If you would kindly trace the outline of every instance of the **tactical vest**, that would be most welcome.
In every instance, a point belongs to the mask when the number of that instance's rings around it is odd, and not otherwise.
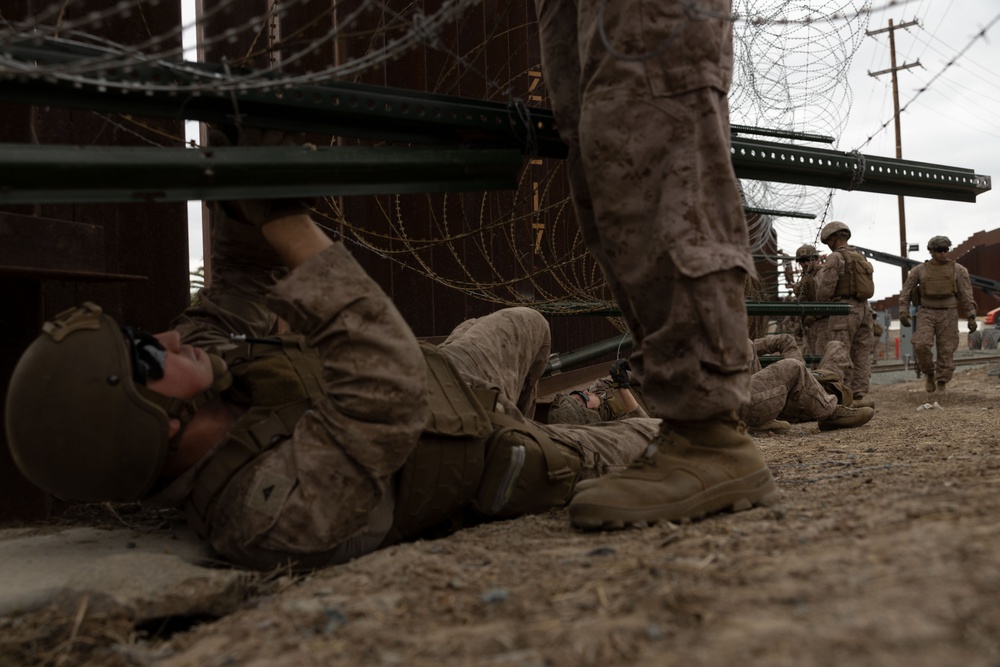
[[[923,274],[920,279],[920,301],[922,306],[933,308],[945,308],[958,307],[958,284],[955,275],[956,271],[953,259],[948,261],[944,264],[936,264],[931,261],[925,261]]]
[[[844,271],[840,276],[834,292],[834,297],[846,297],[861,300],[866,300],[872,297],[874,293],[873,267],[861,253],[847,246],[837,249],[844,256]]]
[[[810,271],[803,274],[798,285],[797,295],[801,301],[810,302],[815,302],[817,292],[815,279],[816,271]]]
[[[437,347],[421,344],[428,375],[430,417],[417,445],[395,477],[396,493],[394,524],[386,543],[400,541],[446,521],[467,506],[485,517],[503,517],[542,511],[567,501],[581,466],[574,442],[556,442],[533,424],[519,422],[497,411],[496,392],[472,391]],[[243,344],[221,353],[234,377],[233,385],[223,396],[225,400],[250,408],[229,431],[206,465],[197,471],[192,490],[183,507],[190,522],[200,535],[207,537],[207,520],[219,495],[236,473],[260,454],[290,437],[299,419],[317,401],[325,396],[320,357],[300,336],[290,335],[269,339],[270,343]]]

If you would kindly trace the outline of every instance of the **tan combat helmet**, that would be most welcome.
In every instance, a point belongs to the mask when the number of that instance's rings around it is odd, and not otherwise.
[[[134,366],[151,371],[150,377],[159,377],[143,355],[156,353],[155,348],[138,351],[125,332],[94,303],[64,311],[43,327],[43,333],[28,347],[12,373],[5,409],[7,438],[15,464],[28,479],[46,491],[63,498],[86,501],[133,501],[142,498],[156,482],[167,456],[169,419],[195,407],[191,402],[168,398],[137,384],[133,376]]]
[[[819,254],[815,246],[808,244],[804,244],[797,249],[795,255],[796,258],[818,258]]]
[[[927,247],[928,251],[932,251],[933,248],[938,247],[945,247],[950,249],[952,244],[949,238],[945,236],[933,236],[928,242]]]
[[[851,234],[850,228],[845,223],[838,221],[832,221],[822,228],[820,236],[822,242],[827,243],[830,237],[837,232],[842,231],[846,231],[848,240],[850,238]]]

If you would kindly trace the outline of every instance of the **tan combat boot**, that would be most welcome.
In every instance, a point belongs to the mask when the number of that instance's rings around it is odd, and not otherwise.
[[[873,397],[866,395],[865,396],[854,398],[852,404],[851,402],[850,407],[858,408],[863,407],[875,408],[875,401]]]
[[[946,389],[946,382],[944,381],[937,381],[936,384],[936,391],[940,393],[944,393]]]
[[[836,410],[826,419],[818,421],[818,426],[821,431],[826,431],[860,426],[871,420],[875,413],[874,409],[870,407],[863,407],[857,408],[842,406],[837,406]]]
[[[791,424],[787,421],[778,419],[774,419],[764,424],[757,426],[749,426],[748,431],[752,434],[762,434],[770,432],[777,433],[784,433],[791,429]]]
[[[933,372],[925,374],[925,388],[928,393],[932,393],[936,390],[935,380],[935,376]]]
[[[752,438],[746,434],[745,425],[733,418],[698,422],[664,422],[664,428],[642,456],[623,472],[591,481],[574,496],[569,505],[571,523],[581,529],[619,529],[631,524],[700,517],[727,509],[737,511],[767,503],[778,496],[775,482]]]

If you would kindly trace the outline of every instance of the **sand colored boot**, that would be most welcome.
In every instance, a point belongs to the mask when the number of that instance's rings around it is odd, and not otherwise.
[[[860,426],[871,420],[875,413],[874,409],[870,407],[862,407],[858,408],[842,406],[837,406],[836,410],[826,419],[818,421],[818,426],[821,431],[826,431]]]
[[[936,382],[936,391],[939,393],[944,393],[946,390],[946,386],[947,382],[940,380]]]
[[[865,395],[854,399],[850,406],[856,408],[866,407],[875,409],[875,401],[873,397],[869,395]]]
[[[764,424],[757,426],[748,426],[748,432],[752,434],[779,433],[783,433],[789,431],[792,425],[787,421],[778,419],[774,419]]]
[[[759,451],[742,423],[733,418],[698,422],[665,422],[662,431],[641,457],[623,472],[591,481],[572,498],[569,507],[571,523],[581,529],[619,529],[631,524],[700,517],[724,510],[736,511],[767,503],[777,497],[777,487]]]
[[[935,378],[935,374],[933,372],[925,374],[925,388],[928,393],[932,393],[936,390]]]

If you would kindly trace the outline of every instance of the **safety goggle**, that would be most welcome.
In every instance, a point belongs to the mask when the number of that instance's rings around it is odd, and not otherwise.
[[[589,400],[589,396],[588,393],[580,390],[575,390],[570,392],[570,396],[579,396],[583,402],[586,406]]]
[[[803,256],[805,257],[795,258],[797,263],[801,264],[812,261],[818,259],[818,256]]]
[[[156,380],[163,378],[166,350],[152,334],[127,326],[121,328],[129,345],[133,379],[137,384],[145,385],[149,379]]]
[[[949,247],[945,247],[937,246],[938,247],[933,247],[931,250],[934,252],[947,252],[949,251]]]

